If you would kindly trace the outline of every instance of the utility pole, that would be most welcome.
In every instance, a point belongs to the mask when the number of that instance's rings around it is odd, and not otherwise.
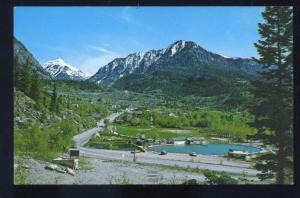
[[[133,161],[135,164],[136,160],[136,150],[135,145],[133,145],[134,147],[134,154]]]

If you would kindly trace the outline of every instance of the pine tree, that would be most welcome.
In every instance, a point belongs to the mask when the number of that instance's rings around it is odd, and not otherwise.
[[[36,103],[36,108],[39,109],[41,108],[41,91],[39,78],[37,72],[35,72],[32,77],[31,84],[30,96]]]
[[[25,87],[24,76],[25,67],[21,65],[20,64],[18,59],[15,55],[14,60],[14,86],[20,90],[24,92]],[[27,70],[26,74],[28,72]],[[27,67],[26,70],[28,69]]]
[[[50,107],[50,111],[52,111],[52,112],[56,111],[57,99],[56,82],[55,84],[54,82],[53,89],[51,99]]]
[[[45,94],[44,92],[43,101],[43,105],[46,109],[48,105],[47,104],[47,99]]]
[[[42,112],[41,119],[40,119],[42,123],[46,123],[47,118],[47,114],[45,110],[45,108]]]
[[[14,87],[15,87],[19,88],[20,86],[20,67],[19,67],[17,58],[15,55],[14,60],[14,62],[13,67],[14,65],[13,69],[14,67]]]
[[[69,109],[70,109],[70,98],[71,97],[67,96],[67,104],[66,108]]]
[[[30,94],[31,78],[30,68],[29,59],[26,59],[26,62],[24,66],[23,73],[21,78],[22,84],[21,90],[27,95],[29,96]]]
[[[264,19],[264,23],[258,23],[261,40],[254,44],[259,54],[259,59],[253,58],[255,62],[262,65],[263,69],[258,73],[260,80],[252,82],[255,89],[253,93],[256,101],[254,106],[252,106],[251,111],[256,117],[254,125],[258,130],[255,137],[261,139],[267,145],[272,145],[276,152],[264,155],[258,159],[258,162],[255,167],[263,173],[257,175],[261,180],[276,177],[276,184],[284,184],[285,169],[292,168],[293,137],[292,136],[293,104],[293,64],[292,60],[293,54],[293,15],[291,7],[277,6],[266,7],[262,15]]]
[[[62,99],[63,98],[59,97],[58,96],[55,109],[56,113],[59,113],[60,109],[60,105],[62,101]]]
[[[17,64],[16,66],[15,64],[16,71],[16,86],[19,90],[24,92],[24,66],[21,65],[17,62],[14,62],[14,64],[18,63]]]

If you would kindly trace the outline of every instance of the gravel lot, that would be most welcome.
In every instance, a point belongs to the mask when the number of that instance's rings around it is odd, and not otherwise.
[[[148,165],[130,162],[111,160],[86,157],[80,159],[85,161],[85,165],[78,170],[76,170],[76,175],[74,176],[64,173],[59,173],[55,171],[47,170],[44,167],[50,163],[30,158],[24,159],[28,172],[27,178],[30,184],[40,185],[47,184],[53,185],[58,184],[70,184],[87,185],[94,184],[98,185],[113,184],[180,184],[189,179],[195,179],[200,182],[205,180],[203,175],[199,173],[195,173],[188,171],[169,169],[169,167]],[[248,177],[251,179],[256,179],[252,177]],[[238,178],[238,176],[234,176],[232,177]]]
[[[204,176],[197,173],[192,173],[175,170],[168,170],[165,168],[157,166],[152,166],[137,164],[130,162],[107,160],[91,158],[85,158],[85,160],[88,164],[82,169],[76,171],[75,177],[65,173],[59,173],[55,171],[47,170],[43,167],[50,163],[30,158],[25,160],[26,165],[29,167],[28,172],[28,179],[31,184],[43,185],[44,184],[182,184],[182,182],[188,179],[195,179],[199,181],[204,181]]]

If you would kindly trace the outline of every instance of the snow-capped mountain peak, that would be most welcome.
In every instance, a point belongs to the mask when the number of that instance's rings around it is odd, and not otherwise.
[[[207,51],[196,43],[192,41],[179,40],[168,46],[168,47],[156,50],[152,50],[145,52],[138,52],[129,54],[126,58],[117,58],[106,65],[101,67],[98,72],[88,79],[91,82],[96,82],[106,86],[112,86],[118,79],[123,78],[131,74],[141,74],[150,73],[178,66],[184,67],[188,68],[192,66],[199,67],[203,64],[208,65],[219,65],[228,71],[229,70],[236,70],[255,75],[255,71],[261,67],[255,65],[255,68],[249,59],[237,59]]]
[[[44,67],[46,67],[50,65],[59,65],[68,67],[72,70],[76,71],[80,70],[67,63],[62,59],[60,58],[46,62],[43,66]]]
[[[65,62],[63,59],[59,58],[58,59],[52,60],[49,61],[43,64],[44,69],[52,76],[57,80],[85,80],[91,76],[90,74],[86,73],[71,65]]]
[[[177,53],[177,52],[182,50],[185,46],[186,42],[182,40],[181,40],[179,41],[178,41],[171,45],[170,49],[171,51],[171,56],[172,56]]]

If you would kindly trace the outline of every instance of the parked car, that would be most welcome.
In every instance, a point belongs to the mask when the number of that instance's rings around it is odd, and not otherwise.
[[[193,157],[197,156],[198,155],[194,152],[191,152],[189,155]]]
[[[164,150],[163,149],[160,153],[160,155],[166,155],[168,153]]]

